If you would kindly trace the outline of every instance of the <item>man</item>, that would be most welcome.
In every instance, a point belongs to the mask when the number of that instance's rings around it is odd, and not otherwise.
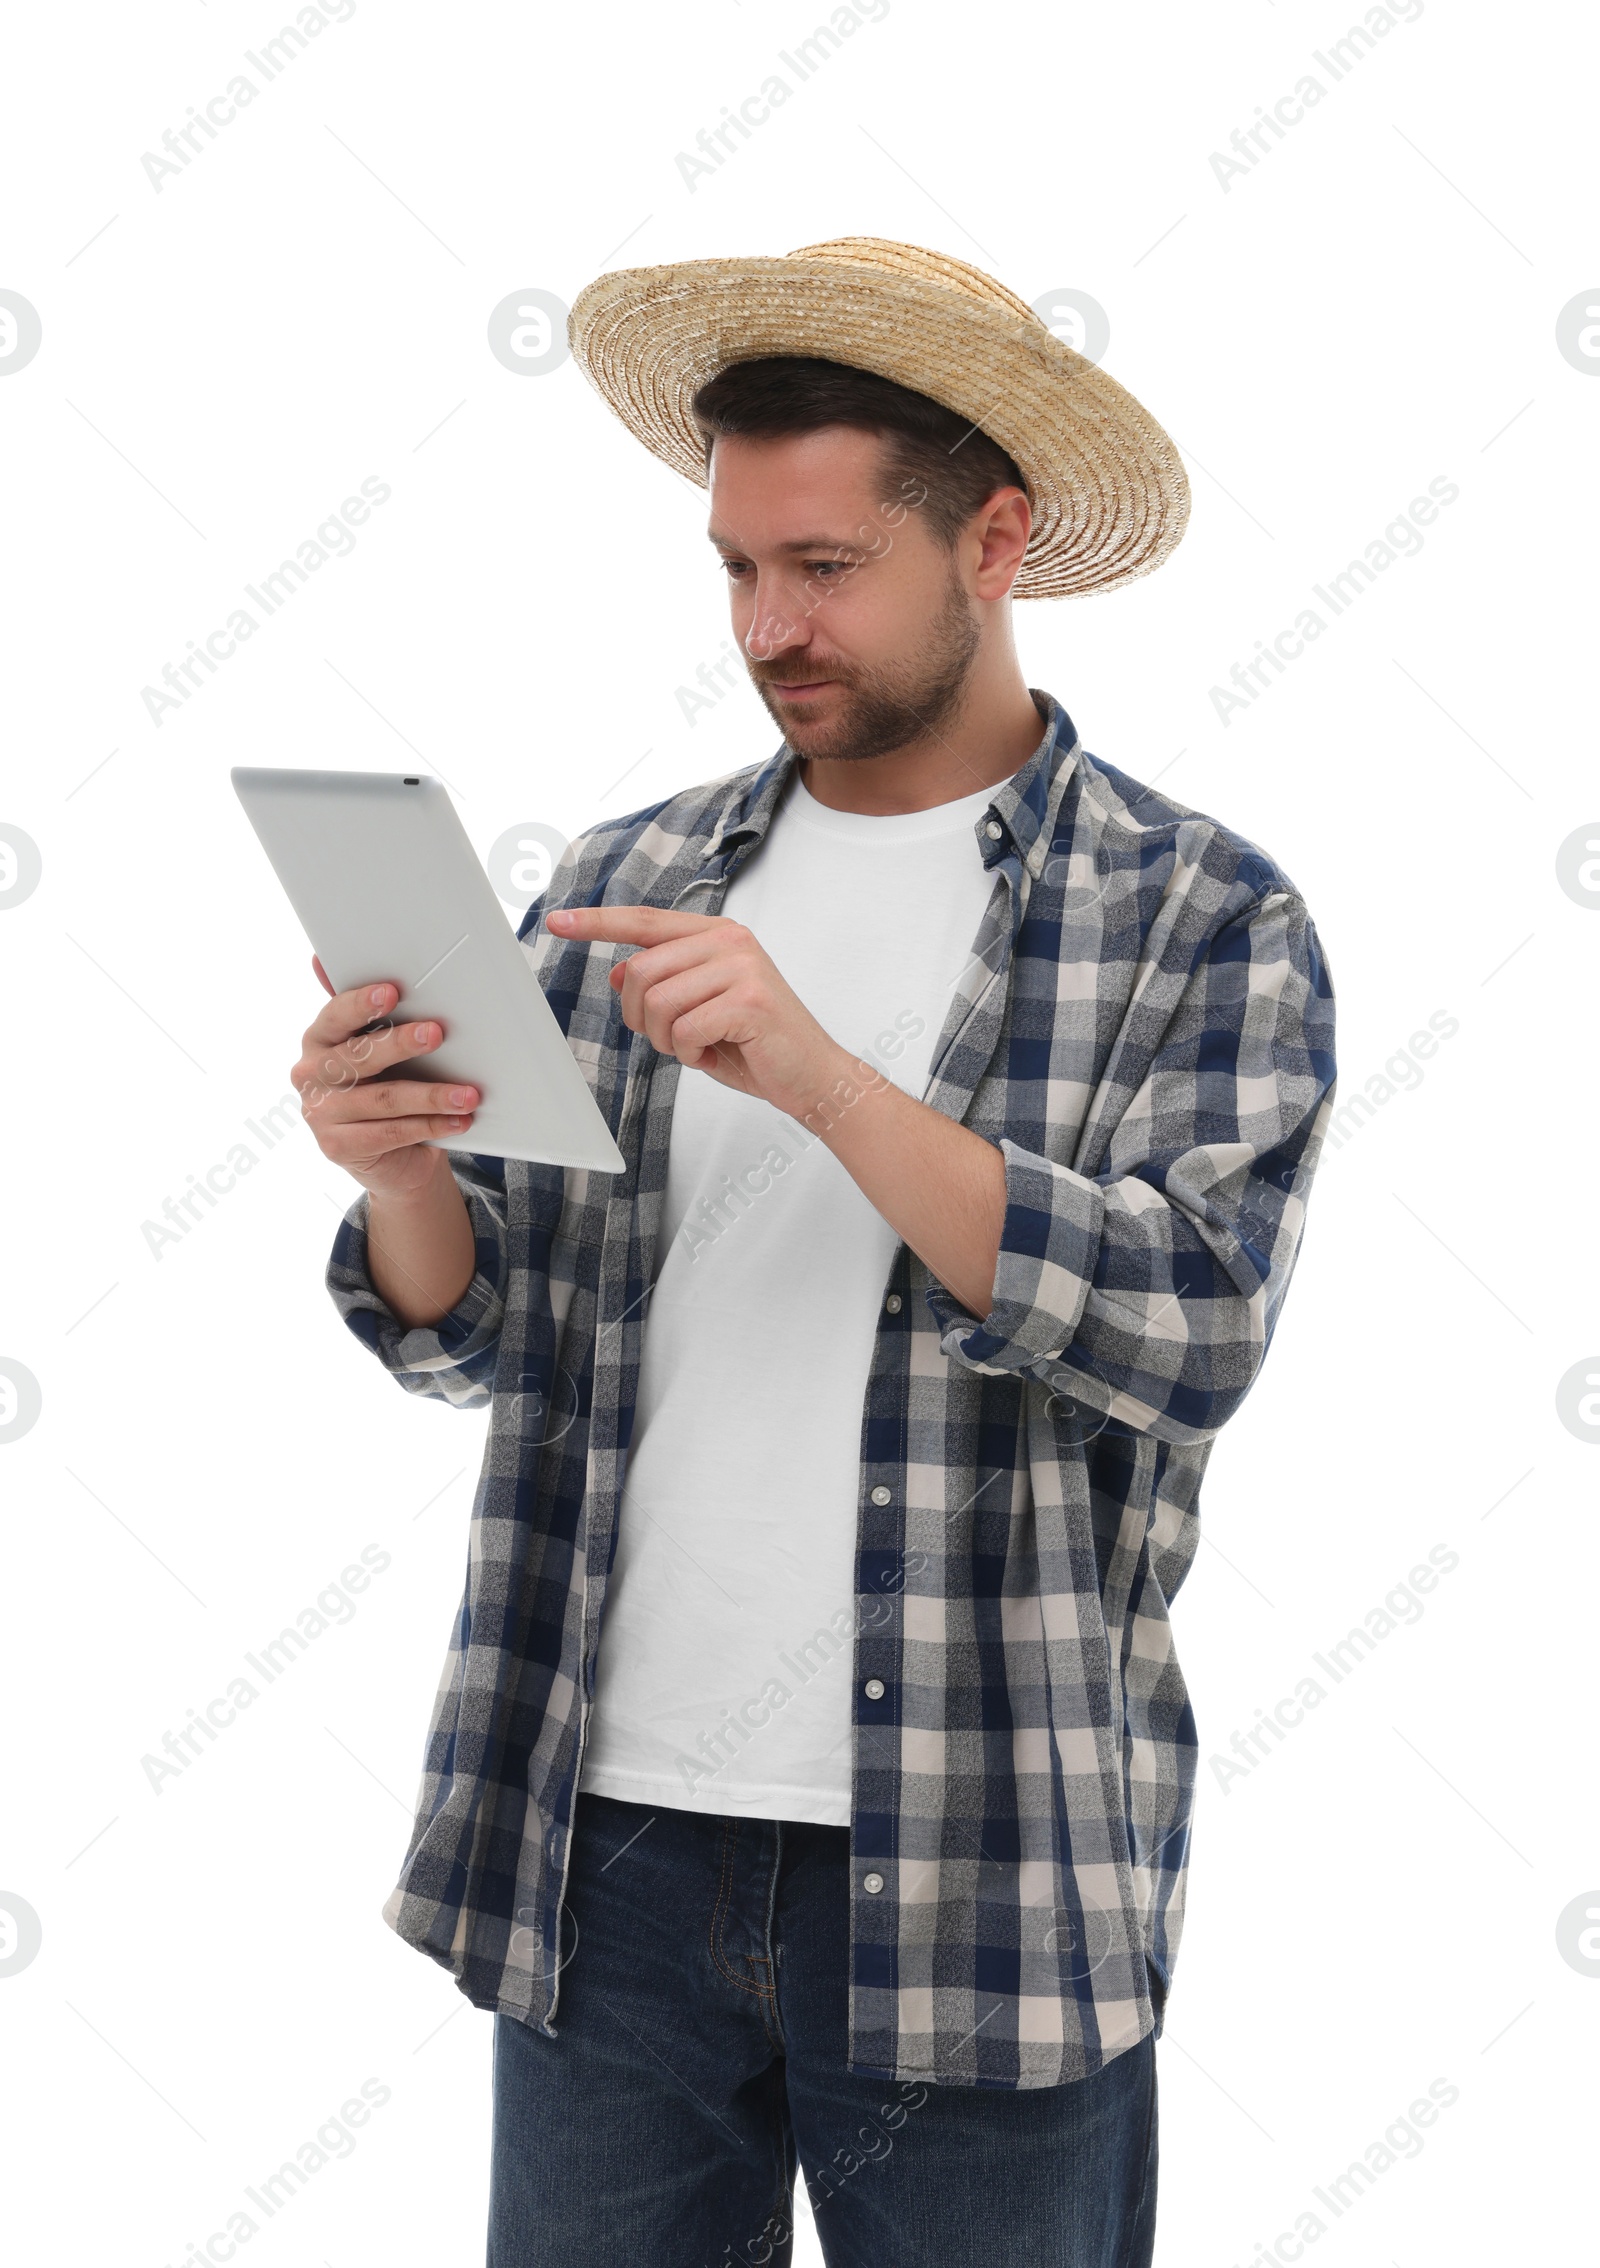
[[[1281,1307],[1334,1094],[1333,989],[1309,914],[1286,874],[1254,844],[1087,754],[1057,700],[1024,684],[1011,639],[1010,598],[1084,591],[1151,571],[1181,535],[1188,497],[1176,451],[1143,409],[987,275],[918,248],[855,239],[772,260],[706,261],[599,278],[573,308],[574,355],[651,450],[710,486],[710,537],[749,674],[784,739],[772,759],[590,830],[569,848],[519,933],[627,1161],[614,1178],[429,1146],[469,1138],[475,1091],[384,1078],[441,1036],[426,1023],[353,1039],[394,988],[331,999],[292,1073],[322,1147],[362,1183],[327,1270],[339,1312],[406,1389],[491,1412],[464,1602],[435,1706],[413,1840],[385,1918],[496,2016],[490,2264],[787,2262],[797,2160],[829,2264],[1110,2268],[1151,2259],[1157,2166],[1154,2058],[1181,1917],[1196,1740],[1166,1614],[1196,1547],[1198,1491],[1213,1439],[1257,1374]]]

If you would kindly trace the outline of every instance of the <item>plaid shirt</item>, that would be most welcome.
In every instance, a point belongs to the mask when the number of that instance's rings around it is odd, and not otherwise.
[[[883,1287],[860,1436],[849,1943],[851,2071],[895,2078],[1025,2089],[1085,2077],[1160,2027],[1182,1916],[1197,1740],[1167,1614],[1196,1549],[1199,1487],[1214,1437],[1257,1376],[1286,1290],[1334,1097],[1334,993],[1310,914],[1281,867],[1239,835],[1091,757],[1051,696],[1043,740],[973,828],[994,889],[935,1050],[924,1102],[1000,1147],[1006,1200],[991,1310],[969,1314],[902,1242]],[[555,904],[635,903],[717,912],[726,883],[760,844],[796,759],[786,742],[773,758],[584,833],[567,850],[518,934],[627,1162],[616,1176],[453,1153],[476,1237],[476,1275],[457,1307],[433,1327],[406,1329],[367,1274],[364,1192],[338,1229],[326,1283],[348,1326],[409,1391],[490,1412],[462,1602],[432,1714],[412,1839],[383,1918],[453,1975],[470,2001],[555,2032],[574,1806],[658,1250],[678,1062],[624,1027],[607,975],[621,948],[552,937],[539,916]]]

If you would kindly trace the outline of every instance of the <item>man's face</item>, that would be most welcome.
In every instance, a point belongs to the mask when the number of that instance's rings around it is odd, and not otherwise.
[[[878,435],[843,426],[772,439],[718,438],[710,462],[711,535],[729,580],[732,622],[756,690],[791,746],[805,758],[860,759],[888,753],[949,720],[957,711],[981,641],[980,617],[957,558],[930,534],[917,486],[885,506],[879,468],[885,443]]]

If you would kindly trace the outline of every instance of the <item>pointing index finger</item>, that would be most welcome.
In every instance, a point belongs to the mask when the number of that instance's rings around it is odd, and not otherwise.
[[[559,935],[624,944],[650,945],[687,935],[713,924],[720,917],[685,911],[636,905],[554,908],[545,917],[547,927]]]

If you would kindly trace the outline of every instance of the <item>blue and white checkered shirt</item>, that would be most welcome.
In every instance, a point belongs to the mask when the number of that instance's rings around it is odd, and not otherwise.
[[[969,1314],[902,1242],[883,1288],[860,1437],[850,1915],[850,2070],[889,2078],[1021,2088],[1085,2077],[1159,2027],[1181,1926],[1197,1744],[1167,1614],[1196,1549],[1199,1487],[1215,1436],[1255,1379],[1281,1310],[1334,1097],[1334,992],[1308,909],[1282,869],[1246,839],[1089,755],[1054,698],[1037,693],[1045,735],[973,827],[994,890],[934,1054],[924,1102],[1000,1147],[1007,1200],[990,1312]],[[376,1293],[367,1270],[364,1192],[339,1227],[326,1283],[346,1323],[408,1391],[490,1411],[465,1592],[432,1715],[413,1834],[385,1919],[450,1972],[470,2001],[554,2032],[563,1959],[562,1895],[658,1247],[678,1063],[626,1028],[607,976],[620,948],[552,937],[539,917],[554,905],[641,904],[717,912],[726,883],[760,843],[797,759],[786,743],[772,759],[586,832],[569,847],[518,934],[627,1162],[616,1176],[453,1153],[476,1236],[476,1276],[457,1307],[433,1327],[408,1329]]]

